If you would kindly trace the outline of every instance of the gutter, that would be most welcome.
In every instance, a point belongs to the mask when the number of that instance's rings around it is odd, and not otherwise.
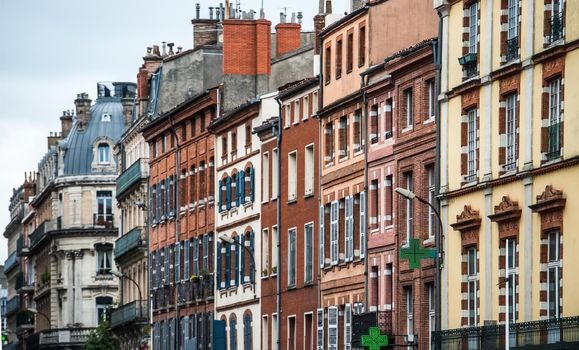
[[[277,227],[277,259],[278,257],[277,266],[276,289],[276,312],[277,316],[276,329],[277,338],[276,345],[276,349],[280,350],[280,343],[281,307],[281,266],[280,262],[281,254],[281,245],[280,241],[281,231],[281,154],[282,129],[281,125],[282,105],[278,95],[275,99],[278,105],[277,132],[277,147],[278,151],[277,168],[277,201],[276,205]]]
[[[364,116],[361,122],[361,127],[363,132],[363,136],[362,140],[364,148],[364,183],[365,201],[364,205],[365,211],[365,227],[366,227],[364,247],[364,295],[364,309],[369,311],[369,284],[368,280],[369,276],[369,272],[368,240],[368,219],[369,215],[367,214],[368,202],[368,150],[369,146],[367,140],[367,130],[368,106],[368,101],[367,94],[365,90],[368,80],[368,76],[369,70],[361,74],[361,89],[364,107]]]

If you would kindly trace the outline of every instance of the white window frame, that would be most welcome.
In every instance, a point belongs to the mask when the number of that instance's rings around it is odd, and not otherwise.
[[[272,187],[271,190],[271,200],[273,200],[277,199],[278,193],[278,169],[277,164],[279,160],[279,153],[277,147],[272,150],[272,163],[271,170],[272,168],[271,175],[272,173],[271,180]]]
[[[467,317],[469,327],[477,326],[478,324],[477,320],[478,314],[478,283],[477,262],[477,258],[478,252],[476,247],[469,247],[467,251]],[[471,252],[474,252],[474,256],[471,262]],[[471,305],[475,306],[473,310],[470,309]],[[473,299],[471,302],[471,295],[472,294]],[[471,312],[472,314],[472,321],[471,318]],[[473,289],[471,294],[471,288]]]
[[[435,297],[435,290],[434,283],[427,283],[428,301],[429,306],[428,310],[429,330],[428,336],[429,342],[429,349],[432,349],[432,334],[435,330],[435,306],[436,302]]]
[[[270,240],[269,233],[269,228],[263,228],[262,231],[262,270],[266,272],[265,274],[266,276],[269,270],[269,243],[271,239]],[[272,249],[274,248],[273,246]]]
[[[309,99],[309,95],[305,95],[303,98],[304,103],[303,104],[303,109],[304,111],[302,120],[307,120],[309,117],[309,103],[310,103]]]
[[[318,213],[319,215],[319,242],[318,252],[319,264],[320,268],[323,268],[325,264],[325,239],[324,241],[325,235],[325,207],[324,205],[320,205]]]
[[[338,350],[338,342],[339,336],[338,325],[339,321],[338,320],[339,316],[338,307],[334,306],[330,306],[328,309],[328,350]]]
[[[297,200],[297,185],[298,179],[297,181],[298,167],[298,155],[296,149],[288,153],[288,177],[287,181],[288,195],[287,199],[289,203]]]
[[[414,215],[413,200],[405,200],[406,204],[406,216],[405,220],[406,230],[406,235],[405,244],[408,245],[413,234],[413,223]],[[410,171],[404,173],[405,181],[406,185],[406,189],[413,192],[413,173]]]
[[[269,153],[265,151],[262,155],[262,202],[266,202],[270,200],[269,195],[270,176],[269,172],[270,168],[269,157]]]
[[[317,342],[316,346],[316,350],[325,350],[324,347],[324,310],[323,308],[319,308],[317,309],[316,318]]]
[[[413,88],[409,88],[404,91],[404,97],[405,101],[404,101],[406,108],[406,116],[405,114],[406,121],[406,125],[405,129],[412,129],[413,127],[414,120],[413,119],[414,114],[413,103]]]
[[[101,164],[110,164],[110,146],[109,144],[105,142],[100,142],[97,147],[98,151],[98,163]]]
[[[548,318],[560,318],[560,286],[561,262],[560,255],[561,237],[559,229],[548,233],[547,244],[547,315]],[[551,293],[549,287],[551,283],[550,272],[553,271],[555,275],[554,287],[554,297]],[[554,257],[551,257],[551,253],[550,245],[553,238],[556,239]],[[555,313],[554,315],[550,314],[550,309],[549,305],[553,302],[550,300],[554,298],[554,309]]]
[[[414,320],[413,313],[414,309],[413,298],[413,291],[411,286],[404,288],[405,295],[406,299],[406,320],[407,336],[408,342],[414,342]],[[414,347],[409,347],[410,350]]]
[[[434,165],[430,165],[427,167],[428,181],[428,202],[434,206],[435,196],[435,176],[434,172],[435,168]],[[437,222],[434,211],[429,205],[428,210],[428,240],[434,240],[435,231],[436,231],[435,225]]]
[[[347,196],[345,199],[345,235],[344,239],[345,243],[345,262],[353,261],[354,255],[354,196]]]
[[[509,316],[509,322],[514,323],[516,322],[516,316],[517,306],[516,302],[517,276],[517,269],[516,254],[517,244],[516,240],[512,239],[505,239],[505,259],[507,256],[507,250],[508,252],[508,260],[505,261],[506,277],[510,278],[509,281],[509,295],[505,296],[509,299],[509,309],[505,311],[508,318]]]
[[[330,214],[330,225],[331,223],[330,232],[330,259],[332,265],[337,265],[339,261],[339,201],[336,200],[331,203]]]
[[[304,195],[306,196],[313,195],[314,191],[315,181],[315,148],[313,143],[305,146],[304,157]]]
[[[344,349],[347,350],[351,350],[352,348],[351,344],[352,338],[352,308],[351,304],[345,304],[344,309]]]
[[[293,227],[288,230],[288,255],[287,259],[288,269],[288,287],[296,287],[297,283],[297,227]],[[292,234],[293,236],[293,243],[292,240]]]
[[[314,273],[314,256],[315,252],[314,247],[314,222],[309,222],[304,225],[304,283],[313,283]]]
[[[478,0],[468,7],[469,24],[468,33],[468,39],[469,37],[468,43],[469,53],[473,53],[476,54],[478,49],[477,47],[478,41],[478,11],[479,5]]]
[[[359,202],[360,218],[359,216],[360,222],[360,258],[365,258],[366,248],[367,221],[367,216],[366,195],[365,191],[361,191],[359,199],[360,203]]]
[[[477,110],[473,108],[467,111],[467,175],[469,178],[477,175],[477,171],[476,167],[477,163],[477,132],[478,134],[477,125]]]
[[[507,39],[509,40],[518,37],[518,28],[519,6],[519,0],[508,0],[508,20]]]
[[[517,142],[516,138],[517,134],[517,94],[513,93],[508,95],[505,100],[505,112],[506,134],[505,159],[505,171],[510,171],[516,169],[517,157]]]

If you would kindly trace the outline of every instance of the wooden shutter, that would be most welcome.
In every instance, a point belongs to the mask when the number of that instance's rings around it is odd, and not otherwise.
[[[338,308],[335,306],[329,306],[328,309],[328,350],[338,350]]]
[[[339,201],[335,201],[331,203],[331,207],[330,218],[331,224],[330,241],[331,239],[330,254],[331,264],[333,265],[338,264],[339,258]]]
[[[324,350],[324,309],[322,308],[318,308],[317,311],[317,350]]]
[[[363,258],[365,257],[366,245],[366,232],[367,228],[366,215],[366,196],[365,192],[361,192],[360,195],[360,207],[359,205],[360,211],[360,257]]]
[[[229,210],[231,207],[231,197],[232,193],[231,184],[231,177],[227,177],[226,182],[226,210]]]
[[[322,204],[319,208],[319,262],[320,268],[324,267],[325,260],[324,251],[325,250],[324,243],[324,237],[325,233],[324,220],[325,220],[324,215],[324,207]]]
[[[253,167],[251,167],[250,169],[249,167],[250,183],[250,201],[253,202],[254,200],[255,194],[254,188],[255,190],[254,182],[255,184],[254,178],[255,172]]]
[[[222,205],[223,198],[222,197],[222,180],[219,180],[218,183],[218,190],[219,188],[218,195],[218,211],[219,211],[223,210]]]
[[[224,265],[225,263],[225,288],[230,288],[231,276],[230,266],[231,262],[231,245],[227,244],[225,248],[225,251],[226,255]]]
[[[174,279],[177,284],[180,280],[180,268],[181,246],[180,242],[176,242],[175,249],[175,258],[174,267],[175,276]]]
[[[351,304],[347,304],[345,305],[344,314],[344,347],[346,350],[350,350],[351,348],[352,334],[352,315]]]
[[[184,243],[184,268],[183,273],[182,280],[187,281],[189,280],[191,275],[190,272],[190,240],[185,240]]]
[[[234,270],[235,276],[234,278],[235,282],[235,286],[239,285],[240,265],[241,265],[240,256],[241,252],[237,251],[237,244],[233,245],[232,244],[232,249],[236,249],[235,252],[234,263],[235,261],[235,272]],[[241,244],[240,240],[240,236],[238,236],[233,239],[239,244]],[[240,248],[240,251],[244,250]]]
[[[217,260],[216,279],[216,287],[217,289],[221,289],[221,284],[222,278],[221,271],[222,273],[221,248],[221,242],[217,241]]]

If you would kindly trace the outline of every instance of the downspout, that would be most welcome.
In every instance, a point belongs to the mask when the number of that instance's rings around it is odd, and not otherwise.
[[[318,38],[320,51],[319,70],[318,107],[317,118],[319,123],[318,142],[318,149],[322,142],[322,137],[323,129],[322,120],[319,115],[319,111],[322,111],[323,101],[323,93],[324,75],[322,70],[323,54],[324,51],[321,46],[323,42],[320,36]],[[318,203],[317,210],[319,211],[322,204],[322,200],[321,179],[323,163],[323,156],[320,149],[318,153]],[[325,261],[318,261],[317,268],[318,268],[317,283],[317,302],[318,308],[322,308],[321,287],[321,283],[322,267]],[[318,253],[318,259],[320,256],[319,250],[320,241],[320,237],[318,237],[318,245],[317,249]],[[321,223],[322,222],[318,222],[318,233]],[[318,220],[324,220],[323,216],[322,218],[318,218]]]
[[[442,37],[443,21],[441,13],[437,11],[439,17],[438,32],[438,38],[432,48],[434,57],[434,61],[436,69],[436,92],[437,100],[435,113],[436,131],[436,138],[435,161],[435,206],[440,213],[440,202],[439,198],[440,188],[440,160],[441,154],[440,149],[441,117],[440,113],[441,109],[441,103],[439,97],[441,93],[441,70],[442,44]],[[443,257],[442,240],[443,232],[437,232],[435,239],[435,244],[437,251],[435,267],[436,286],[435,291],[435,332],[441,332],[441,269],[444,263]],[[438,339],[438,333],[436,333],[434,349],[439,350],[441,349]]]
[[[175,248],[179,242],[180,218],[180,207],[177,206],[178,202],[179,194],[179,185],[178,176],[180,172],[180,141],[178,136],[174,128],[172,116],[170,115],[171,131],[176,142],[176,161],[175,165],[174,188],[174,199],[173,197],[175,228]],[[179,314],[180,310],[179,305],[179,294],[177,290],[175,290],[175,326],[174,330],[175,334],[175,349],[180,349],[180,343],[179,345],[180,338],[179,327],[180,319]],[[174,284],[175,288],[179,282],[175,280]],[[174,257],[178,256],[176,252],[174,252]],[[179,259],[180,257],[180,253],[179,251]]]
[[[281,154],[282,129],[281,125],[282,105],[278,95],[275,99],[278,105],[277,133],[277,147],[278,151],[277,168],[277,201],[276,205],[277,235],[277,259],[278,257],[277,266],[276,291],[277,298],[276,299],[276,315],[277,313],[276,332],[277,336],[276,343],[276,349],[280,350],[280,344],[281,306],[281,266],[280,262],[281,252],[280,236],[281,228]]]
[[[364,309],[369,311],[368,302],[369,298],[368,281],[369,256],[368,255],[368,216],[367,212],[368,204],[368,155],[367,132],[366,121],[368,117],[368,100],[365,88],[367,85],[367,76],[364,72],[361,75],[361,89],[364,107],[364,117],[362,118],[361,125],[363,132],[363,136],[362,140],[364,149],[364,192],[366,193],[364,206],[365,210],[365,216],[364,220],[366,221],[365,227],[366,227],[364,250],[364,292],[365,294]]]

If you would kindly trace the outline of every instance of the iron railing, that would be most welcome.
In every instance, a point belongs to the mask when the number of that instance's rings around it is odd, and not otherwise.
[[[18,313],[16,317],[16,327],[25,328],[34,326],[34,315],[33,313],[29,311],[23,310]]]
[[[130,303],[124,305],[112,311],[110,324],[111,328],[115,328],[120,326],[127,325],[133,323],[147,323],[148,318],[147,305],[147,300],[137,300]]]
[[[507,40],[506,43],[506,61],[509,62],[514,60],[518,58],[519,54],[519,42],[518,37],[514,37],[512,38]]]
[[[511,349],[550,348],[555,349],[573,349],[579,347],[579,317],[572,317],[551,319],[511,324],[509,328],[509,343]],[[505,348],[505,325],[489,325],[478,327],[463,328],[433,332],[433,338],[437,349],[460,350],[466,349],[471,350],[496,350]]]
[[[213,276],[211,275],[206,276],[208,277],[195,279],[191,281],[183,281],[179,283],[164,286],[152,290],[153,310],[163,309],[170,306],[174,305],[175,301],[175,293],[177,293],[178,303],[182,305],[185,304],[203,302],[211,300],[214,296],[214,289]]]
[[[547,157],[549,160],[558,158],[560,157],[561,143],[561,136],[560,123],[556,123],[548,126],[548,148]]]
[[[386,335],[394,341],[393,328],[393,315],[392,311],[375,311],[359,314],[355,314],[351,317],[353,321],[352,326],[352,338],[351,345],[355,348],[362,348],[361,339],[362,335],[367,334],[369,327],[378,327],[380,330],[380,334]]]
[[[563,38],[563,13],[559,13],[554,15],[553,15],[550,20],[550,29],[549,42],[552,43],[559,40]]]
[[[6,306],[6,317],[10,316],[18,311],[20,304],[20,299],[19,295],[14,296],[14,297],[7,301]]]
[[[148,179],[149,173],[148,158],[140,158],[131,165],[131,166],[121,173],[117,179],[117,188],[116,193],[117,199],[122,198],[126,191],[132,187],[136,183],[143,179]]]
[[[23,236],[20,236],[17,241],[17,249],[16,249],[18,257],[19,256],[27,256],[29,252],[29,248],[28,239]]]
[[[15,289],[19,295],[20,294],[34,291],[34,284],[27,281],[26,277],[23,273],[19,273],[16,277],[15,282]]]
[[[127,233],[116,240],[114,249],[115,259],[119,259],[119,258],[137,248],[143,246],[144,239],[145,238],[141,236],[143,231],[141,227],[136,227]]]
[[[14,268],[20,263],[20,259],[17,255],[17,251],[14,251],[13,253],[9,255],[4,264],[4,273],[6,274]]]

